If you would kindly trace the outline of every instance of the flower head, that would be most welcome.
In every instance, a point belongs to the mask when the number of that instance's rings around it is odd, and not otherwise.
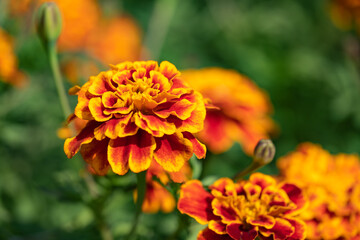
[[[26,82],[25,80],[25,76],[18,69],[17,58],[14,52],[13,38],[3,30],[0,27],[0,50],[1,54],[0,63],[0,81],[6,82],[15,86],[19,87],[23,86]]]
[[[73,157],[79,150],[86,161],[100,174],[106,173],[110,166],[115,173],[122,175],[130,170],[137,173],[148,169],[154,159],[167,172],[177,172],[194,153],[199,158],[204,158],[206,149],[192,134],[202,130],[205,116],[205,108],[202,95],[186,85],[180,77],[180,73],[175,66],[168,62],[163,62],[159,65],[154,61],[145,61],[141,62],[126,62],[112,67],[112,69],[90,78],[81,88],[75,87],[70,91],[78,95],[78,103],[75,109],[75,114],[78,118],[88,120],[87,124],[76,137],[70,138],[65,141],[64,149],[66,154],[69,158]]]
[[[246,153],[251,154],[255,146],[260,139],[268,138],[268,133],[274,129],[274,122],[267,116],[271,109],[271,105],[266,94],[260,89],[250,80],[246,77],[234,71],[217,68],[206,68],[201,70],[191,70],[183,71],[183,78],[196,90],[202,93],[204,97],[209,99],[213,105],[219,108],[210,108],[207,112],[204,128],[204,130],[198,134],[199,139],[204,142],[211,151],[215,153],[220,153],[229,149],[235,141],[240,142]]]
[[[360,239],[360,228],[358,222],[360,218],[359,198],[360,180],[360,160],[358,156],[354,155],[344,154],[332,155],[328,152],[317,145],[309,143],[299,145],[296,151],[280,159],[277,164],[284,179],[295,182],[301,187],[311,200],[308,208],[300,216],[307,224],[309,239]]]
[[[303,209],[307,202],[303,195],[301,190],[295,185],[287,183],[277,183],[275,179],[269,176],[259,173],[253,173],[248,181],[243,181],[236,183],[227,178],[221,178],[209,187],[210,192],[205,190],[200,181],[196,180],[187,181],[181,188],[180,197],[178,204],[178,208],[180,212],[185,213],[196,219],[200,224],[208,224],[208,227],[199,233],[198,239],[202,240],[209,239],[236,239],[253,240],[258,237],[265,240],[272,239],[305,239],[305,224],[296,217]]]

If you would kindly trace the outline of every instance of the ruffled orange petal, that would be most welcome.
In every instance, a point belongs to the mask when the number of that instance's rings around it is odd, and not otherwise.
[[[156,138],[156,148],[154,152],[154,157],[157,162],[167,171],[171,172],[175,172],[179,171],[186,161],[190,159],[193,153],[192,145],[190,141],[182,137],[180,133],[176,133],[172,135],[165,135],[161,138]]]
[[[101,140],[107,137],[111,139],[114,139],[118,137],[123,137],[127,136],[134,135],[136,134],[138,129],[136,126],[129,124],[132,115],[128,115],[122,118],[115,118],[108,121],[102,124],[94,130],[94,135],[97,140]]]
[[[234,182],[229,178],[220,178],[211,185],[210,184],[209,188],[214,196],[228,196],[236,194],[237,193],[233,191],[234,187]]]
[[[178,202],[178,208],[181,213],[190,215],[192,217],[201,224],[206,224],[211,220],[215,220],[220,219],[214,215],[212,210],[211,203],[214,197],[203,188],[202,183],[198,180],[190,180],[181,186],[180,196]]]
[[[229,235],[232,239],[239,240],[237,239],[246,240],[254,240],[258,235],[258,234],[254,227],[245,230],[245,228],[242,224],[238,223],[232,223],[228,225],[227,226],[227,231]]]
[[[251,175],[249,179],[251,183],[258,185],[263,189],[264,189],[268,186],[274,185],[276,184],[276,180],[272,177],[268,175],[263,174],[258,172],[256,172]]]
[[[266,237],[273,236],[274,240],[281,240],[286,239],[291,236],[295,233],[295,228],[290,222],[285,219],[280,218],[276,218],[276,222],[272,229],[268,229],[260,227],[259,229],[260,233]]]
[[[102,141],[93,140],[91,143],[85,144],[81,147],[80,152],[86,162],[89,163],[92,168],[93,171],[98,175],[105,175],[108,171],[110,167],[109,163],[107,159],[107,149],[109,140],[107,139],[106,139]]]
[[[204,103],[199,100],[197,107],[193,110],[190,117],[185,120],[181,120],[172,116],[169,117],[175,124],[179,132],[180,131],[185,132],[196,133],[202,130],[204,126],[204,121],[206,113],[206,111]],[[200,98],[202,98],[200,94],[194,91],[194,95],[196,95]]]
[[[70,138],[66,139],[64,145],[64,151],[68,158],[72,158],[79,150],[82,144],[90,143],[93,140],[94,136],[94,130],[99,124],[95,122],[89,122],[80,132],[77,136]]]
[[[222,234],[221,235],[227,234],[226,227],[227,225],[223,223],[220,221],[210,220],[210,222],[208,224],[208,228],[218,234]]]
[[[105,114],[104,111],[105,109],[102,103],[102,101],[100,97],[95,97],[97,98],[91,98],[89,101],[89,102],[88,106],[92,116],[93,116],[96,121],[100,122],[104,122],[110,119],[111,119],[112,115],[110,114]]]
[[[295,203],[296,207],[296,208],[291,210],[286,214],[292,213],[292,215],[296,214],[300,211],[306,206],[308,202],[306,197],[303,195],[303,191],[299,188],[296,186],[292,184],[283,184],[283,186],[281,188],[286,192],[289,197],[291,201]]]
[[[112,71],[106,71],[108,72],[103,72],[98,75],[99,76],[94,77],[94,79],[91,85],[88,90],[89,92],[90,93],[96,96],[100,96],[106,92],[111,91],[113,91],[111,87],[108,82],[108,79],[111,78],[112,74]]]
[[[192,102],[186,99],[181,99],[181,100],[173,102],[166,102],[162,104],[161,104],[154,109],[154,113],[158,116],[162,118],[167,118],[171,115],[173,115],[177,117],[182,120],[184,120],[190,117],[193,110],[194,110],[196,106],[197,105]]]
[[[252,225],[255,226],[259,226],[263,227],[267,229],[274,227],[275,223],[275,221],[274,217],[270,216],[262,215],[260,216],[256,216],[258,217],[252,218],[248,217],[248,218],[247,222]]]
[[[138,114],[139,118],[140,118],[146,122],[147,129],[143,129],[145,130],[150,129],[151,131],[151,133],[155,131],[156,132],[160,132],[165,134],[168,135],[174,134],[177,129],[176,128],[174,124],[169,122],[168,121],[167,119],[163,119],[153,115],[146,115],[139,112]]]
[[[128,170],[129,167],[133,172],[137,173],[148,169],[150,165],[153,158],[153,152],[155,148],[155,142],[153,137],[145,132],[141,131],[135,135],[122,138],[113,139],[109,141],[108,156],[109,162],[114,172],[121,175],[125,174]]]
[[[175,77],[180,75],[180,73],[174,65],[167,61],[164,61],[160,63],[159,72],[163,74],[164,76],[170,80],[174,78]]]
[[[220,199],[216,198],[212,201],[211,205],[212,205],[214,215],[221,217],[222,221],[225,223],[230,223],[239,220],[237,216],[237,214],[232,206],[229,205],[229,202],[225,201],[221,201]]]
[[[171,86],[168,79],[165,76],[158,72],[153,71],[149,73],[152,81],[154,85],[154,88],[160,90],[160,92],[167,91],[169,90]]]
[[[294,233],[287,239],[292,240],[301,240],[305,239],[306,235],[306,231],[307,227],[305,223],[303,221],[296,219],[291,219],[287,218],[286,220],[290,222],[290,223],[295,229]]]
[[[206,146],[198,141],[191,133],[187,132],[183,132],[183,136],[191,142],[193,147],[193,151],[197,158],[200,159],[205,158],[206,154]]]
[[[208,228],[205,229],[199,232],[198,237],[197,235],[197,240],[234,240],[228,235],[221,235],[216,233]]]

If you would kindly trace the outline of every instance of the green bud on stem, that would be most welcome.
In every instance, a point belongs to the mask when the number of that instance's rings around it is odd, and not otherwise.
[[[55,44],[60,35],[62,27],[62,23],[61,14],[59,9],[57,5],[53,2],[48,2],[42,4],[37,11],[35,20],[36,26],[37,31],[40,38],[44,45],[45,44],[53,43]]]
[[[254,150],[254,156],[253,161],[258,163],[261,165],[265,165],[269,163],[273,160],[275,153],[275,147],[271,140],[269,139],[261,139],[257,144]]]
[[[236,182],[240,180],[248,174],[249,174],[265,165],[269,163],[273,160],[275,153],[276,150],[274,145],[271,140],[267,139],[261,139],[257,144],[254,150],[254,155],[253,160],[250,166],[236,174],[233,178]]]

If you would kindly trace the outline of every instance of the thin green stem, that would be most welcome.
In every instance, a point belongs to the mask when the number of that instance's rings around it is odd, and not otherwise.
[[[142,211],[142,207],[144,199],[145,199],[146,187],[146,171],[144,171],[137,174],[137,195],[136,208],[136,212],[132,227],[126,239],[130,240],[135,239],[136,231]]]
[[[56,50],[56,46],[54,43],[50,43],[49,42],[47,51],[54,79],[61,105],[65,118],[65,119],[71,114],[70,105],[68,100],[66,91],[65,90],[61,76],[59,65],[58,58]]]
[[[153,11],[150,20],[149,18],[149,23],[146,35],[145,34],[144,45],[145,46],[142,50],[140,58],[145,59],[149,50],[150,54],[150,58],[156,60],[159,58],[163,44],[165,40],[169,27],[177,5],[178,0],[156,0],[155,2]]]
[[[63,83],[60,70],[56,48],[56,42],[49,42],[48,44],[44,44],[45,48],[47,54],[49,59],[50,65],[54,79],[61,105],[65,120],[71,113],[70,106],[67,95]],[[103,205],[97,207],[92,209],[96,218],[100,218],[96,220],[99,221],[98,228],[103,240],[113,240],[113,238],[110,229],[106,223],[105,218],[103,215]],[[85,170],[83,178],[92,199],[96,200],[100,198],[98,188],[94,179],[91,174],[86,171]],[[71,125],[72,132],[75,133],[75,131]]]
[[[242,179],[247,175],[258,169],[264,165],[258,163],[258,162],[253,161],[250,166],[249,166],[243,170],[238,173],[233,177],[234,181],[238,181]]]

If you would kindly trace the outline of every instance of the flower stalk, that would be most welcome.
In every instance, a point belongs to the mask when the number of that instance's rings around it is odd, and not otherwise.
[[[146,172],[148,171],[144,171],[136,174],[137,178],[137,192],[136,211],[135,218],[134,218],[132,227],[126,239],[130,240],[135,239],[136,231],[142,211],[142,207],[146,192]]]
[[[37,12],[36,20],[36,24],[38,35],[45,49],[48,58],[55,83],[61,106],[65,120],[71,113],[71,109],[63,83],[60,70],[57,52],[57,48],[56,44],[61,32],[62,24],[60,11],[55,3],[50,2],[42,4]],[[103,215],[103,204],[99,207],[95,207],[91,208],[97,218],[99,231],[103,240],[113,240],[110,229],[106,223],[105,218]],[[87,187],[92,200],[97,200],[100,198],[98,188],[92,176],[86,171],[83,174],[84,181]],[[74,135],[76,130],[72,129]]]

